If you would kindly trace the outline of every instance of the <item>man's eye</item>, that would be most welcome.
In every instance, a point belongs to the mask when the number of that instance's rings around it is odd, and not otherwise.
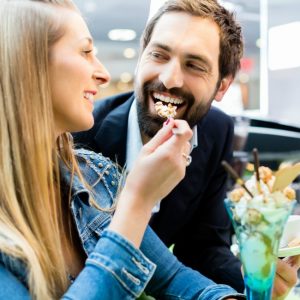
[[[154,51],[152,52],[150,52],[150,56],[153,58],[158,60],[162,60],[166,59],[164,55],[158,52]]]
[[[205,68],[202,67],[198,65],[191,63],[187,63],[187,67],[195,71],[201,72],[205,72]]]

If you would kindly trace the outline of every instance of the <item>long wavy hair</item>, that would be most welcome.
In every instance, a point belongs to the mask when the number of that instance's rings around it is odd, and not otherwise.
[[[66,8],[78,11],[71,1],[20,1],[14,0],[0,2],[0,167],[0,251],[25,263],[27,270],[27,277],[29,289],[33,299],[55,299],[60,297],[68,287],[66,264],[64,258],[61,237],[65,232],[63,224],[63,209],[66,205],[62,200],[60,192],[59,161],[63,160],[73,173],[80,173],[72,149],[72,143],[68,133],[63,134],[57,139],[55,138],[53,110],[49,82],[49,58],[52,45],[63,36],[65,29],[63,13]]]

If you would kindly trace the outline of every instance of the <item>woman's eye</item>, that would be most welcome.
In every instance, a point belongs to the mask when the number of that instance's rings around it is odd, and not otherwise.
[[[89,49],[88,50],[84,50],[81,52],[85,55],[88,55],[93,52],[93,49]]]

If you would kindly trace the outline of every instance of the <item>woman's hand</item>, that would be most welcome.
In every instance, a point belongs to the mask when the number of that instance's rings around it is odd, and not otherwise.
[[[151,210],[155,204],[164,197],[184,178],[186,169],[186,157],[182,154],[189,155],[190,151],[190,143],[188,142],[192,136],[192,132],[186,121],[170,119],[168,124],[163,127],[142,149],[132,169],[127,178],[124,190],[128,191],[138,197],[140,202],[144,207],[148,206]],[[181,134],[173,134],[173,129],[180,133]]]
[[[141,241],[146,227],[151,216],[151,212],[156,203],[162,199],[184,178],[187,164],[186,156],[190,154],[190,146],[189,141],[192,136],[192,132],[186,121],[170,119],[168,123],[143,147],[132,169],[127,177],[125,185],[119,196],[115,214],[109,227],[122,235],[132,242],[138,248]],[[177,133],[172,133],[175,128]]]
[[[297,272],[300,266],[300,255],[298,256],[286,257],[286,258],[282,260],[278,259],[276,274],[275,280],[274,283],[272,299],[280,300],[285,298],[292,288],[296,285],[297,281]]]

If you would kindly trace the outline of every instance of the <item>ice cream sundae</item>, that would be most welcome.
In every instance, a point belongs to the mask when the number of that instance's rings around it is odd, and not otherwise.
[[[243,265],[245,286],[248,299],[263,299],[267,300],[271,299],[272,288],[276,267],[277,256],[280,240],[286,220],[291,212],[295,202],[295,191],[290,187],[286,186],[282,189],[278,189],[279,186],[283,186],[271,169],[259,165],[257,157],[257,152],[254,151],[255,163],[255,172],[248,181],[243,181],[226,162],[222,163],[225,168],[236,181],[239,186],[228,194],[228,199],[225,200],[225,205],[233,224],[239,247],[241,260]]]
[[[251,178],[244,183],[247,189],[240,187],[236,188],[230,192],[228,196],[229,200],[235,203],[237,207],[240,206],[246,206],[244,205],[250,206],[254,209],[265,211],[266,209],[279,208],[285,205],[295,199],[296,195],[295,190],[288,186],[282,190],[278,190],[274,191],[272,189],[275,181],[275,177],[271,169],[267,167],[258,167],[260,181],[257,181],[256,174],[253,174]],[[250,194],[246,191],[250,191]]]

